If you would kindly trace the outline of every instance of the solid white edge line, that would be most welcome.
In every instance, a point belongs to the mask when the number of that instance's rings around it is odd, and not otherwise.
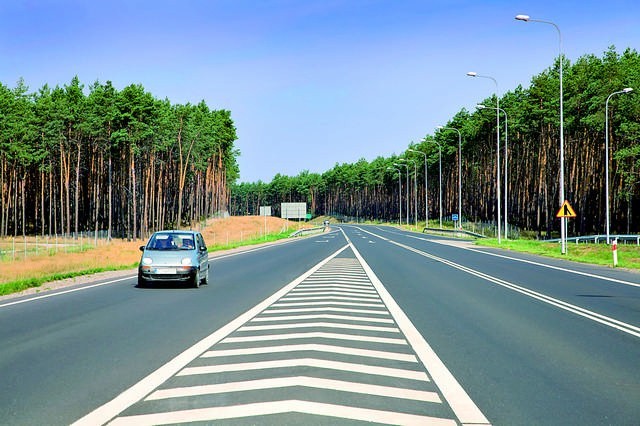
[[[182,369],[190,362],[206,351],[212,346],[224,338],[264,310],[321,267],[346,249],[349,245],[345,245],[334,253],[285,286],[280,290],[246,312],[192,346],[108,402],[94,410],[72,424],[78,426],[84,425],[91,426],[105,423],[112,419],[127,408],[143,398]]]
[[[352,250],[364,269],[368,274],[371,281],[401,330],[433,379],[433,381],[439,388],[458,419],[463,424],[489,425],[490,423],[438,356],[396,302],[353,244],[349,242]]]
[[[79,291],[102,286],[114,283],[131,279],[137,275],[131,275],[125,277],[95,284],[78,287],[72,289],[54,292],[34,297],[30,297],[26,299],[0,304],[0,308],[11,306],[34,301],[58,296]]]

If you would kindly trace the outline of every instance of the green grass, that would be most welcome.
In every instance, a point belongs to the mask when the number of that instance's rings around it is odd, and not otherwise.
[[[501,244],[498,244],[497,239],[488,239],[477,240],[476,244],[482,246],[487,246],[510,250],[535,254],[550,257],[592,264],[609,266],[613,267],[613,259],[611,247],[605,244],[583,244],[567,243],[567,254],[561,254],[561,248],[559,243],[549,243],[541,241],[529,240],[502,240]],[[640,269],[640,247],[636,245],[628,245],[618,244],[618,267],[633,269]]]
[[[35,287],[39,287],[45,283],[80,276],[93,274],[101,272],[128,269],[138,266],[137,261],[135,264],[111,266],[74,271],[44,275],[30,278],[12,281],[0,284],[0,296],[11,294]]]
[[[54,281],[102,272],[130,269],[138,266],[138,262],[131,264],[111,265],[74,271],[60,273],[46,274],[35,277],[0,283],[0,296],[6,295],[18,292],[34,287],[39,287],[48,282]],[[212,252],[259,244],[288,238],[291,233],[291,230],[282,232],[269,234],[263,237],[258,237],[248,240],[231,242],[227,244],[215,244],[209,246],[209,251]]]

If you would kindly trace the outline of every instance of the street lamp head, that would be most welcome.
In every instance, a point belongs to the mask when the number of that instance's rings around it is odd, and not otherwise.
[[[633,88],[629,87],[625,88],[621,91],[624,93],[628,93],[633,91]]]
[[[520,14],[515,16],[515,19],[520,21],[524,21],[526,22],[530,20],[530,16],[528,15]]]
[[[486,106],[481,104],[477,104],[475,107],[477,108],[475,109],[484,109],[488,107]]]
[[[468,72],[467,71],[466,75],[472,77],[476,77],[477,75],[477,73],[472,71]]]
[[[436,126],[437,131],[438,130],[440,130],[444,129],[444,126],[438,125],[440,126]]]

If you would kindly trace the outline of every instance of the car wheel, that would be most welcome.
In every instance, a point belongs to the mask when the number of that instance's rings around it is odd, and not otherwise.
[[[202,281],[203,286],[204,285],[208,285],[209,283],[209,268],[207,265],[207,269],[204,277]]]
[[[146,287],[146,281],[142,278],[139,275],[137,282],[137,286],[138,288],[142,288]]]
[[[197,270],[196,272],[191,279],[191,286],[195,288],[199,288],[200,284],[200,281]]]

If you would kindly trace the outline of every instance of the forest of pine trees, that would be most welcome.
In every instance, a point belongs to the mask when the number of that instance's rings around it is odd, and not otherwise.
[[[605,220],[605,102],[610,94],[627,87],[635,88],[634,92],[613,97],[609,105],[611,231],[618,233],[638,233],[640,227],[640,54],[631,48],[620,54],[612,47],[600,57],[586,54],[571,65],[565,58],[563,65],[565,154],[565,195],[579,216],[569,221],[570,234],[603,233]],[[336,164],[332,169],[320,174],[305,171],[294,177],[276,175],[271,182],[242,183],[232,186],[231,214],[258,214],[259,205],[273,205],[276,213],[280,202],[306,201],[315,215],[335,214],[377,220],[398,220],[399,190],[405,196],[408,188],[413,194],[413,178],[407,189],[404,174],[399,189],[397,172],[388,168],[401,159],[407,160],[411,170],[417,169],[418,218],[425,219],[424,185],[424,156],[408,149],[422,151],[428,155],[428,178],[429,218],[438,217],[438,147],[434,140],[442,144],[443,214],[447,216],[458,211],[458,134],[452,131],[440,131],[433,135],[427,134],[422,141],[410,144],[404,153],[371,161],[361,160],[354,164]],[[529,88],[518,87],[500,96],[500,107],[508,114],[508,221],[521,228],[535,231],[542,238],[559,229],[559,220],[554,217],[559,208],[559,61],[552,67],[533,77]],[[460,110],[445,126],[460,129],[462,136],[462,212],[465,221],[494,221],[496,217],[496,129],[495,108],[473,111]],[[497,104],[494,97],[477,102],[490,106]],[[504,127],[501,132],[501,148],[506,134]],[[416,213],[411,211],[411,223]]]
[[[108,238],[143,238],[154,230],[185,225],[228,209],[228,187],[238,176],[234,144],[236,132],[229,110],[211,110],[205,103],[180,105],[157,99],[140,85],[130,85],[119,91],[109,82],[91,84],[87,91],[76,76],[68,85],[52,88],[46,85],[32,94],[22,80],[12,89],[0,83],[0,236],[34,234],[76,235],[80,232],[103,231]]]

